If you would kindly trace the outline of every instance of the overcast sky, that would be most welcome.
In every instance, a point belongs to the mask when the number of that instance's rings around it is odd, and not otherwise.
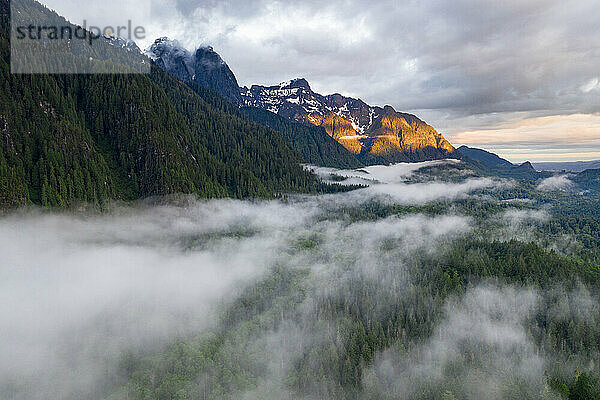
[[[139,46],[148,46],[155,37],[166,36],[177,39],[190,49],[202,44],[212,45],[231,67],[241,85],[274,84],[296,77],[305,77],[316,91],[326,94],[337,92],[360,98],[372,105],[390,104],[398,110],[415,113],[444,134],[454,145],[467,144],[495,151],[513,161],[581,160],[600,159],[600,30],[597,1],[548,1],[542,0],[468,1],[308,0],[286,1],[264,0],[153,0],[151,17],[140,17],[146,8],[139,0],[109,0],[92,3],[103,10],[94,10],[94,18],[124,18],[123,8],[131,9],[132,20],[147,26],[148,36]],[[46,0],[48,4],[75,21],[83,11],[92,9],[72,0]]]

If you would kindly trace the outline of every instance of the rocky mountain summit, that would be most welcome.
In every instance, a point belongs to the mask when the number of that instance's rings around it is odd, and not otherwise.
[[[186,49],[177,41],[164,37],[157,39],[144,53],[165,71],[186,83],[193,82],[214,90],[230,102],[236,105],[241,105],[241,98],[238,84],[234,74],[220,56],[209,46],[199,47],[193,53]]]
[[[176,41],[164,37],[156,40],[146,51],[146,55],[155,61],[157,65],[172,75],[185,82],[194,82],[214,90],[234,105],[259,108],[300,123],[310,126],[323,127],[329,136],[337,141],[363,163],[370,164],[410,161],[421,161],[446,157],[455,150],[453,146],[439,133],[432,127],[414,115],[400,112],[389,106],[382,107],[368,105],[364,101],[339,94],[324,95],[314,92],[306,79],[300,78],[272,86],[253,85],[249,87],[239,87],[234,74],[220,56],[210,47],[200,47],[193,52],[188,51]]]
[[[434,158],[441,158],[454,151],[453,146],[433,128],[414,115],[399,112],[390,106],[371,106],[360,100],[337,94],[323,96],[313,91],[306,79],[300,78],[273,86],[262,86],[254,85],[249,88],[241,88],[241,94],[245,105],[262,108],[290,119],[308,124],[324,127],[328,134],[354,154],[367,161],[383,160],[388,162],[407,161],[415,161]]]

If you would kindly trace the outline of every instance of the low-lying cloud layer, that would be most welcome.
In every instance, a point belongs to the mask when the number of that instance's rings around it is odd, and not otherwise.
[[[409,399],[418,393],[444,391],[447,398],[486,399],[504,399],[508,397],[511,389],[518,393],[541,397],[544,390],[544,361],[537,353],[523,326],[527,318],[534,313],[538,297],[535,292],[507,287],[503,288],[480,286],[471,290],[459,301],[446,304],[445,319],[438,327],[430,340],[421,347],[408,354],[398,354],[391,350],[379,355],[372,370],[365,378],[365,384],[374,386],[389,398]]]
[[[289,398],[286,376],[308,349],[322,343],[344,346],[332,325],[314,318],[317,303],[355,300],[361,291],[373,291],[378,297],[369,311],[371,319],[385,318],[393,301],[410,302],[415,294],[412,273],[421,267],[420,257],[435,259],[450,243],[476,230],[475,220],[460,214],[390,216],[370,222],[331,218],[329,213],[371,202],[418,205],[437,200],[451,201],[482,188],[502,187],[506,182],[463,178],[455,183],[423,180],[413,184],[408,180],[421,168],[441,165],[438,161],[414,166],[400,165],[367,169],[366,173],[377,180],[364,189],[333,195],[291,198],[285,201],[196,200],[183,197],[177,205],[142,204],[136,207],[116,207],[107,215],[89,215],[24,211],[0,218],[0,291],[3,305],[0,316],[0,393],[10,399],[43,400],[104,397],[124,382],[119,363],[125,353],[160,351],[167,342],[215,329],[222,314],[245,291],[278,268],[307,275],[300,285],[304,300],[281,307],[281,323],[267,332],[257,333],[245,342],[231,341],[231,351],[250,352],[261,367],[259,388],[244,394],[246,399]],[[534,383],[533,390],[541,388],[543,364],[521,326],[537,302],[537,294],[529,289],[482,285],[446,304],[446,317],[420,351],[399,355],[390,350],[379,354],[365,378],[366,388],[397,392],[401,398],[418,389],[410,379],[415,376],[437,385],[448,381],[447,366],[460,363],[458,393],[468,393],[467,398],[501,398],[495,387],[508,379]],[[506,241],[524,233],[528,224],[546,221],[547,212],[512,210],[497,216]],[[339,175],[362,176],[365,172],[325,171]],[[581,307],[596,307],[588,298],[581,296]],[[296,297],[291,288],[280,296]],[[481,388],[475,383],[488,382]]]
[[[0,221],[0,241],[2,245],[2,278],[0,285],[3,306],[0,312],[0,351],[3,355],[0,365],[0,387],[13,385],[26,393],[15,398],[42,399],[87,398],[100,386],[107,370],[113,370],[124,351],[155,347],[174,337],[188,335],[214,325],[217,306],[225,300],[224,293],[234,294],[241,283],[246,284],[261,276],[277,257],[285,241],[277,232],[303,219],[302,208],[289,213],[277,203],[255,206],[242,202],[221,201],[210,203],[192,203],[187,207],[147,207],[137,210],[119,210],[117,215],[94,217],[47,214],[12,216]],[[229,237],[232,233],[249,236],[242,240]]]
[[[375,166],[367,167],[356,170],[338,170],[330,168],[309,166],[309,168],[326,181],[346,185],[364,185],[368,187],[347,193],[324,196],[323,201],[332,201],[337,204],[358,205],[373,201],[388,203],[408,205],[416,205],[439,200],[451,201],[465,197],[474,191],[484,189],[499,189],[511,187],[512,181],[494,178],[468,178],[456,183],[439,180],[413,183],[409,179],[418,171],[426,167],[451,166],[461,164],[455,160],[443,160],[418,163],[400,163],[390,166]],[[452,172],[460,178],[461,171]]]

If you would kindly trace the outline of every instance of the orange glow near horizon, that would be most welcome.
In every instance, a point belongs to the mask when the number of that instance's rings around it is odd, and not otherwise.
[[[586,161],[600,159],[600,115],[590,114],[573,114],[532,118],[491,129],[465,131],[447,135],[453,143],[482,148],[496,153],[514,162],[531,161]]]

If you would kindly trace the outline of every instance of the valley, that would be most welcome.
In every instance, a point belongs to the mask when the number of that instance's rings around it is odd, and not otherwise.
[[[575,7],[561,5],[549,29],[532,36],[553,45],[532,61],[501,33],[526,25],[556,10],[531,4],[436,5],[437,20],[416,13],[430,4],[338,3],[306,7],[307,2],[177,2],[157,7],[161,23],[149,46],[109,34],[99,35],[91,46],[71,38],[53,42],[47,38],[15,51],[14,27],[24,21],[83,29],[36,0],[0,1],[0,400],[273,400],[600,400],[600,169],[597,161],[513,162],[483,148],[450,143],[446,137],[537,158],[556,153],[558,159],[592,159],[598,138],[594,107],[599,86],[592,41],[551,43],[570,30],[561,24]],[[339,94],[319,94],[304,77],[274,84],[285,75],[310,77],[312,83],[345,81],[342,93],[377,94],[382,106]],[[241,76],[250,83],[241,87],[235,73],[214,48],[225,46]],[[430,124],[401,108],[441,116]],[[456,47],[447,44],[464,27],[467,37]],[[95,14],[127,10],[100,3]],[[167,33],[198,43],[190,50]],[[577,77],[565,80],[562,74],[575,64]],[[537,63],[551,54],[556,70]],[[252,59],[254,50],[262,61],[245,66],[238,61]],[[484,21],[484,33],[463,15]],[[510,55],[502,54],[498,41],[510,43]],[[381,76],[385,85],[355,77]],[[445,18],[461,11],[460,24]],[[389,12],[392,30],[386,34],[383,29]],[[579,35],[598,24],[578,25]],[[568,47],[567,64],[558,61]],[[540,46],[524,46],[528,53]]]
[[[598,393],[598,281],[600,277],[599,192],[582,193],[576,186],[548,190],[527,182],[479,175],[461,161],[434,161],[346,170],[310,166],[319,177],[343,184],[364,187],[347,193],[290,196],[284,200],[198,200],[193,197],[164,198],[123,206],[116,203],[104,214],[65,214],[36,210],[2,217],[0,227],[6,265],[2,286],[6,307],[2,350],[13,362],[0,364],[0,391],[5,398],[187,399],[384,398],[578,398],[571,393]],[[23,336],[20,311],[25,306],[39,327]],[[19,355],[23,344],[31,343],[28,362]],[[47,278],[29,287],[28,277],[41,274]],[[40,248],[39,252],[22,259],[23,248]],[[46,373],[29,366],[43,366],[60,374]],[[64,296],[54,297],[55,285],[59,283]],[[63,303],[72,296],[79,296],[78,304]],[[114,260],[109,269],[104,257]]]

